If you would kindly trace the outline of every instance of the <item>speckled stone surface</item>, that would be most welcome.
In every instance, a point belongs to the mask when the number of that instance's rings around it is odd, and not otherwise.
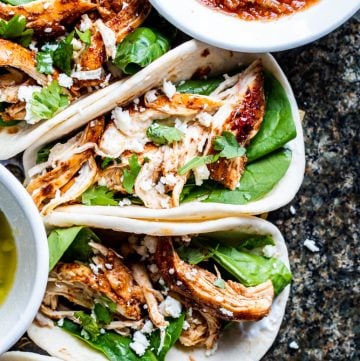
[[[305,179],[299,194],[290,205],[269,215],[269,219],[279,227],[287,240],[294,279],[286,314],[277,340],[263,361],[294,360],[360,360],[360,354],[356,347],[356,337],[359,333],[359,285],[357,267],[359,256],[359,150],[360,142],[359,135],[360,63],[359,51],[360,47],[359,14],[338,30],[313,44],[291,51],[275,54],[291,83],[300,108],[307,112],[304,123],[307,163]],[[302,245],[307,238],[314,241],[321,251],[314,253]],[[28,339],[24,338],[15,346],[23,350],[34,350]],[[297,350],[289,346],[293,340],[299,345]]]

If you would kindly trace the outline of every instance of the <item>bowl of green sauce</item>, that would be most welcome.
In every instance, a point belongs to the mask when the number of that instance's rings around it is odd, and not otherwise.
[[[0,165],[0,326],[0,354],[7,350],[23,335],[35,316],[40,305],[45,290],[48,273],[48,250],[46,234],[41,218],[31,198],[17,179],[4,167]]]

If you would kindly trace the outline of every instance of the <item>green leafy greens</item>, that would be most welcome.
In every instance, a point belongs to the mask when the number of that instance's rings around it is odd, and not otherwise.
[[[0,37],[6,39],[10,39],[15,41],[21,44],[22,46],[27,47],[30,43],[32,39],[34,32],[32,29],[26,29],[26,17],[19,15],[15,15],[8,21],[0,19]]]
[[[50,51],[41,51],[36,54],[36,68],[38,72],[46,74],[51,74],[54,72],[52,55]]]
[[[86,31],[82,32],[76,28],[75,29],[76,34],[83,43],[87,45],[91,45],[91,32],[88,28]]]
[[[133,190],[136,179],[141,169],[141,165],[138,162],[138,157],[134,154],[133,153],[129,160],[129,167],[128,169],[124,169],[123,176],[123,187],[125,188],[126,192],[130,194],[133,193]]]
[[[189,80],[179,83],[176,87],[177,91],[180,93],[186,93],[204,95],[209,95],[224,81],[224,77],[216,77],[218,78],[214,78],[206,80]]]
[[[26,4],[34,1],[36,0],[1,0],[1,2],[6,3],[13,6],[16,6]]]
[[[82,199],[82,204],[90,206],[91,205],[100,205],[107,206],[105,205],[113,206],[118,205],[118,200],[117,202],[114,198],[114,193],[106,187],[104,186],[93,186],[88,189],[83,193],[81,197]]]
[[[142,68],[145,67],[168,51],[170,47],[169,40],[157,31],[146,27],[139,27],[125,38],[117,47],[116,55],[113,63],[126,74],[134,74]]]
[[[159,124],[157,123],[153,123],[147,130],[146,134],[149,139],[154,143],[158,145],[171,144],[174,142],[180,141],[183,137],[184,133],[178,129],[177,128]]]
[[[34,92],[30,101],[31,105],[31,112],[37,116],[41,119],[47,119],[51,118],[54,114],[69,104],[68,96],[64,92],[63,88],[59,86],[58,82],[54,79],[48,86],[43,88],[38,92]]]
[[[81,335],[86,339],[88,339],[94,341],[100,336],[100,328],[97,323],[95,319],[91,316],[87,314],[83,311],[79,311],[74,313],[75,318],[77,318],[80,322],[82,328]]]

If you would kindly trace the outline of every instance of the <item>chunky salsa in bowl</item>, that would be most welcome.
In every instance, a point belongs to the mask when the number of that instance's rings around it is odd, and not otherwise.
[[[150,0],[153,6],[169,21],[184,32],[196,39],[217,47],[234,51],[257,53],[286,50],[310,43],[332,31],[343,23],[360,8],[360,0],[226,0]]]
[[[292,14],[298,11],[303,10],[308,7],[319,1],[320,0],[198,0],[202,3],[215,9],[227,12],[227,13],[236,15],[240,18],[246,20],[272,20],[284,16]]]

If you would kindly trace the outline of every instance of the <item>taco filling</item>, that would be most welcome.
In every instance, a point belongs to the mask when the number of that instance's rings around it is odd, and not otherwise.
[[[85,0],[74,1],[45,0],[30,2],[13,1],[0,2],[0,128],[31,125],[50,118],[80,97],[105,87],[115,80],[134,73],[168,51],[170,46],[170,40],[151,25],[157,15],[153,14],[147,19],[151,9],[147,0],[136,0],[112,2],[104,1],[97,2]]]
[[[269,315],[274,298],[291,282],[291,274],[283,262],[276,258],[276,248],[272,236],[248,235],[237,236],[231,232],[222,232],[223,237],[231,240],[230,244],[222,240],[219,234],[173,237],[159,237],[110,232],[96,233],[88,228],[82,226],[53,230],[49,236],[50,260],[50,273],[46,292],[37,319],[39,326],[52,328],[56,325],[101,352],[110,360],[122,360],[121,355],[128,355],[131,360],[143,359],[164,360],[166,354],[177,342],[186,347],[203,347],[209,351],[215,348],[222,329],[231,322],[257,321]]]
[[[162,88],[152,89],[127,105],[115,108],[111,113],[91,121],[84,130],[67,140],[47,146],[39,151],[36,166],[29,170],[30,181],[27,188],[41,212],[45,215],[59,205],[79,203],[87,205],[123,205],[138,204],[155,209],[171,208],[192,200],[238,204],[244,204],[261,198],[277,184],[287,171],[291,160],[291,151],[283,147],[287,142],[295,137],[296,133],[289,102],[281,85],[271,74],[264,72],[261,61],[257,60],[243,71],[230,76],[226,74],[212,79],[189,80],[174,84],[164,78]]]

